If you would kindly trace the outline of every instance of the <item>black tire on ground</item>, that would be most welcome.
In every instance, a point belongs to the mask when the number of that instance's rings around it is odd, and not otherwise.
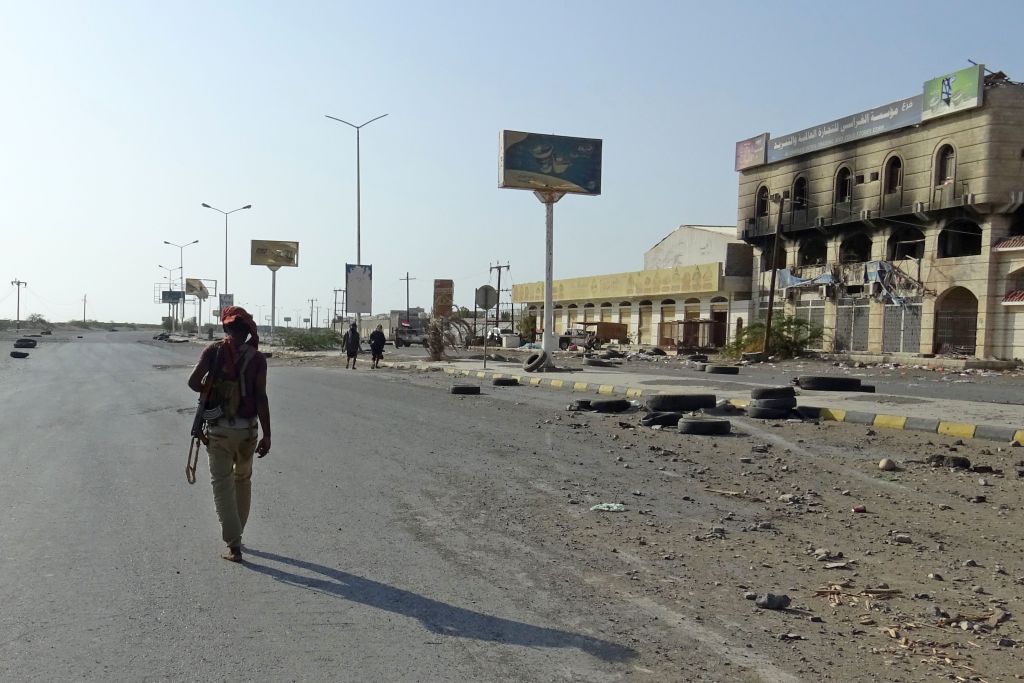
[[[568,340],[560,340],[559,343],[559,349],[564,351],[568,349],[569,345],[570,345]]]
[[[867,393],[875,393],[875,385],[868,385],[862,384],[859,389],[859,391]]]
[[[648,409],[655,412],[683,412],[714,408],[716,404],[716,396],[712,394],[658,394],[647,398],[646,405]]]
[[[802,376],[798,378],[799,386],[803,389],[825,391],[858,391],[861,385],[860,378],[842,377],[820,376]]]
[[[707,365],[704,369],[705,372],[711,374],[731,374],[729,375],[739,374],[739,367],[734,366],[712,365]]]
[[[23,338],[19,338],[13,343],[14,348],[36,348],[38,342],[34,339]]]
[[[797,402],[795,397],[791,396],[790,397],[776,398],[752,399],[749,404],[748,408],[776,410],[788,410],[796,407]]]
[[[751,390],[751,399],[769,399],[786,398],[795,396],[795,389],[790,385],[785,387],[770,387],[758,388]]]
[[[592,410],[591,400],[587,399],[580,399],[572,401],[567,407],[567,410],[574,411],[587,411]]]
[[[493,378],[492,383],[495,386],[519,386],[519,381],[515,378]]]
[[[548,354],[542,350],[536,353],[530,354],[524,362],[522,367],[528,372],[532,372],[538,370],[546,364],[548,359]]]
[[[84,337],[81,335],[77,335],[78,340],[79,339],[81,339]]]
[[[705,354],[692,354],[688,356],[687,355],[686,360],[696,362],[707,362],[708,358]]]
[[[658,347],[653,347],[648,350],[649,355],[665,356],[668,354],[664,350]]]
[[[774,409],[751,407],[746,408],[747,417],[758,419],[785,419],[789,417],[791,413],[791,409]]]
[[[10,357],[18,359],[23,359],[29,357],[29,353],[25,352],[17,351],[10,351]]]
[[[683,434],[706,435],[722,435],[729,434],[731,430],[731,423],[729,420],[699,417],[685,417],[680,419],[677,425],[678,431]]]
[[[476,385],[452,385],[450,389],[450,394],[471,395],[475,395],[480,394],[480,387]]]
[[[607,359],[611,359],[624,358],[625,354],[620,351],[613,349],[609,349],[604,351],[601,355],[601,357]]]
[[[604,400],[591,400],[591,409],[600,413],[615,413],[622,412],[629,409],[631,405],[629,401],[625,399],[608,399]]]
[[[603,359],[597,358],[585,358],[583,361],[583,365],[587,366],[598,367],[615,367],[615,364]]]
[[[682,417],[680,412],[661,411],[657,412],[651,412],[645,415],[641,420],[641,424],[645,426],[653,426],[657,425],[668,426],[676,426]]]

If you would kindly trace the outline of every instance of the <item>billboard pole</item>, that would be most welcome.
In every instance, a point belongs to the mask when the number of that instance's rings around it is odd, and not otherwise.
[[[272,346],[274,342],[274,330],[276,322],[276,273],[280,266],[267,266],[272,273],[272,286],[271,309],[270,339],[269,344]]]
[[[542,348],[548,355],[548,365],[552,364],[553,355],[558,346],[554,328],[553,289],[553,206],[564,196],[565,192],[549,191],[535,191],[535,196],[545,205],[546,225],[545,248],[544,314]]]

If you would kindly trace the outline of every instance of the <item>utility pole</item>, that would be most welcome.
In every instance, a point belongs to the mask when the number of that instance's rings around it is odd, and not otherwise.
[[[400,281],[406,281],[407,297],[407,305],[406,310],[407,316],[406,320],[410,327],[412,328],[410,312],[410,293],[409,284],[410,280],[414,280],[417,278],[410,278],[408,270],[404,278],[399,278]]]
[[[778,252],[782,234],[782,219],[785,200],[789,198],[789,191],[781,193],[775,193],[772,197],[773,203],[778,203],[778,213],[772,251],[770,285],[768,306],[762,351],[766,361],[770,353],[770,335],[772,324],[776,282]]]
[[[500,264],[489,266],[489,271],[492,272],[497,269],[498,273],[497,284],[498,302],[495,308],[496,313],[495,326],[500,329],[500,302],[502,289],[501,288],[501,282],[502,270],[508,270],[511,266],[507,264],[503,265]]]
[[[20,293],[21,287],[27,287],[27,282],[17,279],[11,282],[11,284],[17,287],[17,309],[16,326],[16,330],[20,329]]]
[[[83,325],[85,325],[87,320],[86,315],[87,293],[83,296]]]
[[[311,331],[315,319],[313,315],[314,305],[318,300],[312,298],[309,300],[310,306],[310,329]]]
[[[332,311],[332,329],[337,330],[338,306],[338,293],[340,292],[344,293],[346,290],[339,288],[333,290],[334,296],[334,303]]]

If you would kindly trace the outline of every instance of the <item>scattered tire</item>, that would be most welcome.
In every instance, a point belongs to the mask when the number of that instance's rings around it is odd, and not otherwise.
[[[818,376],[802,376],[798,378],[798,383],[801,388],[809,390],[830,391],[856,391],[860,389],[862,381],[858,378],[844,377]]]
[[[756,388],[751,391],[751,399],[771,399],[786,398],[795,396],[795,389],[789,385],[785,387],[774,387]]]
[[[519,381],[514,378],[493,378],[492,383],[495,386],[519,386]]]
[[[480,394],[480,387],[476,385],[452,385],[450,389],[450,394],[467,395],[475,395]]]
[[[705,435],[722,435],[729,434],[731,430],[731,422],[728,420],[712,418],[696,417],[684,417],[679,420],[677,427],[679,432],[684,434]]]
[[[615,413],[622,412],[629,409],[631,405],[629,401],[624,399],[608,399],[606,400],[591,400],[590,405],[592,410],[601,413]]]
[[[34,339],[24,338],[19,338],[13,343],[14,348],[36,348],[38,342]]]
[[[779,398],[752,399],[749,404],[749,408],[776,410],[789,410],[796,407],[797,403],[796,398],[792,397]]]
[[[27,358],[30,354],[26,352],[16,351],[11,351],[10,354],[11,358],[22,359]]]
[[[641,420],[641,424],[645,426],[653,426],[657,425],[668,426],[676,426],[683,415],[678,412],[672,412],[662,411],[660,412],[651,412],[645,415]]]
[[[739,367],[734,366],[712,365],[706,365],[704,369],[705,372],[711,374],[727,374],[732,375],[739,374]]]
[[[559,349],[564,351],[569,349],[569,345],[570,345],[568,340],[560,340],[559,345]]]
[[[81,339],[84,337],[81,335],[77,335],[78,340],[79,339]]]
[[[792,411],[789,409],[772,409],[766,408],[748,407],[746,411],[747,417],[758,419],[787,419]]]
[[[548,354],[543,351],[536,353],[530,354],[524,362],[522,367],[528,372],[533,372],[546,365],[548,358]]]
[[[567,405],[567,410],[572,411],[588,411],[593,410],[590,399],[580,399],[573,401]]]
[[[875,385],[868,385],[862,384],[859,389],[859,391],[867,393],[875,393]]]
[[[660,394],[649,397],[645,403],[649,410],[655,412],[685,412],[703,409],[715,408],[716,403],[716,396],[712,394]]]
[[[584,358],[583,365],[587,366],[596,367],[615,367],[615,364],[607,360],[602,359],[598,358]]]
[[[652,347],[646,352],[652,355],[661,356],[665,356],[668,354],[664,350],[658,347]]]
[[[686,360],[696,362],[702,362],[707,363],[708,357],[704,354],[692,354],[688,356],[687,355]]]

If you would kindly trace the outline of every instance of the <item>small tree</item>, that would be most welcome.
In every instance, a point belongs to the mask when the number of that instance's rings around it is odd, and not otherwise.
[[[33,313],[26,318],[26,322],[34,327],[38,327],[44,329],[51,329],[52,327],[51,323],[42,315],[37,313]]]
[[[535,314],[524,312],[520,314],[517,323],[518,334],[524,342],[531,342],[535,341],[536,327],[536,318]]]
[[[811,346],[815,346],[823,339],[823,331],[818,325],[812,325],[809,321],[791,316],[778,316],[773,319],[769,342],[771,355],[783,358],[788,358],[801,355]],[[738,357],[745,353],[759,352],[763,350],[765,327],[765,323],[758,320],[737,333],[734,339],[722,349],[723,356]]]

